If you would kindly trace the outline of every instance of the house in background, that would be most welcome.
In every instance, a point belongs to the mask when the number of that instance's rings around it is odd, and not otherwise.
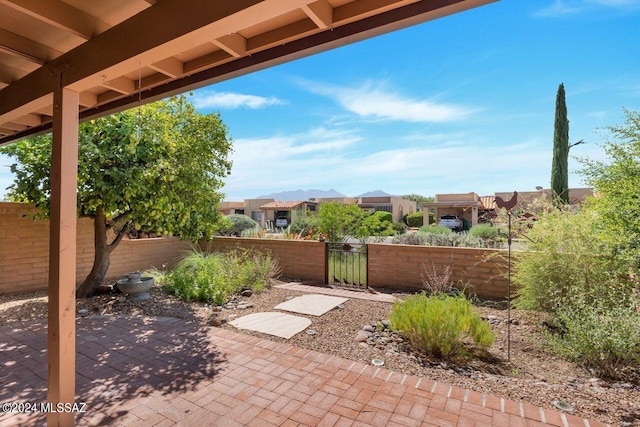
[[[266,222],[264,213],[261,209],[261,206],[275,201],[273,198],[265,198],[263,199],[245,199],[243,205],[244,203],[244,215],[248,216],[258,223],[260,227],[265,228]]]
[[[479,196],[474,192],[460,194],[436,194],[434,202],[428,202],[422,203],[424,222],[425,225],[429,224],[429,209],[435,209],[435,218],[436,224],[441,215],[454,215],[463,220],[466,229],[478,224],[478,214],[479,210],[482,206]]]
[[[224,215],[239,214],[245,214],[245,206],[243,202],[228,202],[222,201],[220,204],[219,212]]]
[[[479,196],[474,192],[462,194],[436,194],[434,202],[423,203],[424,223],[428,224],[429,218],[428,213],[429,209],[435,210],[435,222],[443,215],[455,215],[467,222],[469,227],[491,220],[497,216],[495,198],[500,197],[504,200],[510,200],[513,196],[513,191],[509,192],[496,192],[494,196]],[[518,199],[513,211],[520,215],[528,217],[535,217],[536,212],[529,212],[537,199],[546,198],[550,200],[551,189],[539,189],[541,190],[518,192]],[[580,205],[586,198],[595,195],[592,188],[571,188],[569,192],[569,205]]]
[[[264,225],[261,224],[262,228],[273,229],[276,224],[276,218],[287,218],[287,226],[296,221],[296,220],[305,216],[309,212],[315,214],[317,210],[317,202],[305,201],[271,201],[260,206],[260,210],[263,212],[262,219]]]
[[[394,196],[374,196],[372,197],[362,197],[358,199],[358,205],[359,207],[372,213],[378,211],[382,211],[391,213],[394,222],[400,222],[405,214],[411,214],[417,211],[417,202]]]

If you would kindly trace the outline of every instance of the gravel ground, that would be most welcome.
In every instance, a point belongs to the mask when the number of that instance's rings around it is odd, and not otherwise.
[[[486,355],[471,360],[452,362],[433,360],[411,350],[401,338],[382,328],[382,321],[386,320],[393,304],[354,299],[348,299],[341,308],[337,308],[320,317],[308,316],[312,323],[310,327],[316,334],[299,333],[288,341],[277,337],[263,336],[274,341],[286,342],[301,347],[358,361],[370,362],[375,358],[383,360],[386,368],[407,374],[422,376],[482,392],[486,392],[514,400],[522,400],[545,408],[558,409],[557,405],[568,404],[575,415],[621,426],[640,426],[640,372],[632,371],[622,380],[604,380],[545,351],[541,327],[542,317],[536,314],[511,310],[512,323],[508,329],[507,309],[490,303],[479,304],[478,308],[497,334],[497,340]],[[145,302],[126,302],[121,294],[107,294],[76,302],[79,316],[98,314],[106,315],[129,314],[175,317],[207,325],[237,330],[226,322],[243,315],[263,311],[272,311],[274,306],[302,293],[273,287],[259,293],[232,301],[228,308],[211,307],[200,303],[185,303],[155,287],[151,291],[152,299]],[[41,291],[25,294],[0,296],[0,325],[46,318],[46,293]],[[378,332],[365,342],[356,342],[355,337],[367,324]],[[237,303],[248,308],[233,308]],[[243,333],[262,336],[257,333],[239,331]],[[510,328],[511,346],[507,343]]]

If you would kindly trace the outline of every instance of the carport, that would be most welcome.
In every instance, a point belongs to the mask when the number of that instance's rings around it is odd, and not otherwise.
[[[496,0],[238,0],[231,2],[204,0],[112,0],[105,2],[78,0],[0,0],[0,145],[40,133],[53,131],[53,149],[51,175],[51,221],[49,267],[48,368],[48,402],[73,403],[75,396],[76,185],[78,128],[80,122],[187,91],[364,39],[463,11]],[[49,425],[74,425],[74,414],[49,413]]]

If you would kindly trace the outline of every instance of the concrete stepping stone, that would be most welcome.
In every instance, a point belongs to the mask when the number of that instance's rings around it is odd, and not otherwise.
[[[239,329],[249,330],[289,339],[312,324],[309,319],[278,312],[261,312],[245,315],[228,323]]]
[[[337,306],[347,301],[347,298],[315,294],[309,294],[293,298],[274,307],[276,309],[309,315],[320,316],[331,310]]]

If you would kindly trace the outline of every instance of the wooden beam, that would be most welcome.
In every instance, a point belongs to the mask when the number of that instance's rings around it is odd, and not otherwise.
[[[137,91],[136,82],[128,78],[124,77],[119,77],[109,80],[105,80],[100,86],[120,93],[126,95],[128,95]]]
[[[80,95],[79,102],[81,106],[86,107],[93,107],[97,105],[98,103],[98,95],[94,93],[85,91],[85,92],[80,93]]]
[[[29,114],[13,119],[13,122],[25,125],[31,127],[38,126],[42,124],[42,118],[39,116],[35,114]]]
[[[76,279],[76,218],[77,206],[76,199],[77,189],[79,93],[60,87],[54,94],[54,103],[55,107],[53,129],[51,176],[50,227],[48,302],[48,386],[47,401],[55,406],[59,403],[73,404],[75,400],[75,368],[76,348],[75,301]],[[47,416],[47,426],[73,426],[75,414],[72,412],[66,413],[50,412]]]
[[[307,15],[318,27],[324,29],[328,28],[332,25],[333,21],[333,7],[325,0],[319,0],[315,2],[308,5],[303,6],[302,9]]]
[[[57,28],[70,32],[83,39],[88,40],[93,36],[107,30],[109,25],[82,11],[71,6],[63,1],[57,0],[0,0],[1,3],[36,19],[49,24]]]
[[[181,76],[184,72],[184,63],[181,61],[173,57],[172,57],[153,63],[149,67],[156,71],[161,73],[169,77],[174,78]]]
[[[33,62],[41,65],[61,55],[62,53],[54,49],[6,30],[0,28],[0,49],[4,48],[4,49],[19,53],[25,57],[29,58]]]
[[[63,86],[82,92],[88,88],[99,84],[102,75],[114,78],[132,71],[142,64],[154,63],[206,39],[206,33],[216,38],[254,22],[278,16],[307,4],[310,0],[236,0],[232,2],[225,2],[206,0],[182,0],[178,1],[161,1],[44,65],[24,78],[11,84],[0,92],[0,115],[34,99],[51,92],[55,84],[52,78],[60,68],[68,68],[63,76]],[[43,2],[51,0],[28,0]]]
[[[244,56],[247,50],[247,40],[238,33],[224,36],[220,38],[213,40],[213,43],[234,57],[238,58]]]
[[[12,131],[19,132],[23,131],[28,128],[26,127],[28,126],[14,122],[7,122],[2,125],[4,129],[7,129]]]

